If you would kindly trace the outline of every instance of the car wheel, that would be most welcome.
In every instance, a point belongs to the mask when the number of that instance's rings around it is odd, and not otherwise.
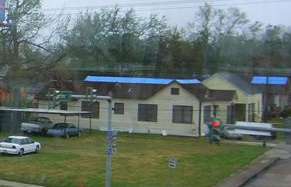
[[[40,149],[38,145],[37,144],[35,151],[35,153],[38,153]]]
[[[22,157],[24,153],[24,149],[22,148],[21,148],[18,153],[19,156]]]

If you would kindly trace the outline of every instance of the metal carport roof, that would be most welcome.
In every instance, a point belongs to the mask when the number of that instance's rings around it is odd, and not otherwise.
[[[0,107],[0,111],[20,112],[36,113],[51,114],[56,114],[68,116],[76,116],[84,114],[91,114],[91,112],[83,111],[69,111],[63,110],[49,109],[31,108],[16,108],[4,107]]]
[[[64,122],[66,122],[66,117],[69,116],[77,116],[78,118],[78,124],[77,122],[78,130],[80,127],[80,116],[83,115],[88,114],[86,115],[91,114],[91,112],[83,111],[69,111],[63,110],[49,109],[31,108],[16,108],[4,107],[0,107],[0,111],[9,112],[19,112],[32,113],[49,114],[63,115],[64,117]],[[91,116],[89,121],[90,125],[90,131],[91,129]]]

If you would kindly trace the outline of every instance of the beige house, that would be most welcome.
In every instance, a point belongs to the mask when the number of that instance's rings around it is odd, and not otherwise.
[[[160,84],[109,84],[105,83],[91,84],[90,86],[97,91],[96,95],[112,95],[113,101],[112,125],[114,130],[126,132],[162,134],[184,136],[199,136],[205,134],[206,127],[206,123],[210,121],[213,116],[218,115],[225,123],[229,115],[225,112],[218,112],[220,108],[226,111],[236,100],[236,95],[235,91],[215,90],[211,90],[200,84],[181,84],[177,81],[173,81],[168,84],[158,85]],[[80,99],[76,101],[68,103],[65,109],[70,110],[92,111],[92,118],[82,117],[80,123],[82,128],[89,128],[101,130],[106,130],[108,121],[108,105],[107,101],[90,101],[90,99]],[[48,108],[48,101],[39,100],[39,108]],[[48,116],[55,122],[62,122],[65,118],[57,116]],[[76,123],[76,118],[67,117],[66,121]]]
[[[262,93],[250,85],[247,81],[243,79],[239,76],[235,74],[225,72],[221,72],[213,75],[207,79],[202,82],[206,87],[210,89],[221,90],[231,90],[236,91],[237,98],[230,107],[226,110],[233,115],[233,121],[232,122],[237,121],[261,121],[262,117],[263,107],[263,97]]]

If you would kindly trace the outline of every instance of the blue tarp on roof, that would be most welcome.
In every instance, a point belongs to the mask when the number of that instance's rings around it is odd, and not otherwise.
[[[283,77],[271,76],[265,77],[267,76],[254,76],[252,79],[251,83],[253,84],[264,85],[268,84],[269,85],[287,85],[288,83],[288,77]]]
[[[171,79],[153,78],[149,78],[131,77],[116,77],[98,76],[87,76],[84,81],[90,83],[115,83],[134,84],[153,84],[166,85],[174,81],[176,81],[181,84],[197,84],[201,83],[199,80],[195,79],[177,79],[179,80]]]
[[[201,83],[199,80],[195,79],[180,79],[176,80],[178,83],[183,84],[197,84]]]

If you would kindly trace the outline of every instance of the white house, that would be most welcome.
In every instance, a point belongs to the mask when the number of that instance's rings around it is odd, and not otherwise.
[[[213,116],[220,117],[225,123],[230,114],[227,113],[227,109],[236,99],[236,91],[214,90],[210,90],[195,80],[176,80],[164,81],[167,79],[155,79],[154,81],[146,79],[141,83],[131,81],[131,83],[126,82],[106,81],[86,81],[92,89],[96,89],[96,95],[111,95],[113,98],[113,106],[112,123],[113,129],[120,131],[139,133],[147,133],[162,134],[163,132],[169,135],[190,136],[197,136],[204,135],[206,127],[206,123],[210,121]],[[107,101],[91,101],[90,96],[86,99],[81,99],[69,102],[63,109],[72,110],[92,111],[91,126],[93,129],[106,130],[108,121],[108,105]],[[81,127],[85,128],[89,128],[89,122],[90,118],[84,116],[80,121]],[[39,108],[48,108],[48,101],[39,100]],[[64,119],[56,116],[48,116],[57,123]],[[68,118],[65,120],[76,123],[75,118]]]

